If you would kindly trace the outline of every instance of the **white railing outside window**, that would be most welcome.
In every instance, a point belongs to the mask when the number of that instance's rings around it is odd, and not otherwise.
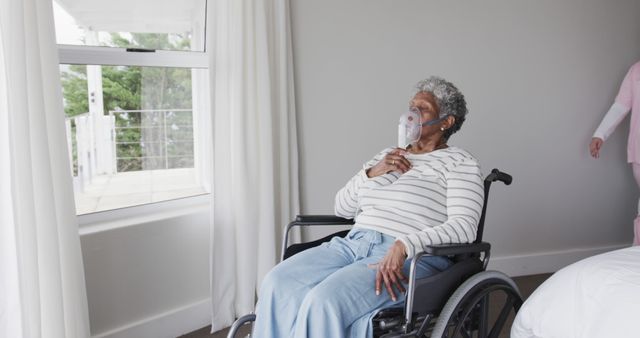
[[[194,143],[192,109],[159,109],[155,110],[126,110],[112,111],[98,119],[88,113],[66,118],[67,140],[76,196],[85,200],[79,202],[79,214],[91,211],[99,211],[100,194],[113,197],[119,192],[109,188],[108,184],[118,180],[120,187],[127,187],[127,182],[140,188],[141,182],[152,181],[147,178],[153,176],[159,188],[149,185],[150,198],[161,194],[179,197],[182,191],[186,195],[202,190],[193,179],[194,175]],[[186,183],[186,187],[171,187],[160,182],[160,176],[173,180],[179,179],[180,173],[184,176],[181,181]],[[141,194],[144,188],[133,193]],[[97,203],[90,203],[93,199]]]
[[[194,152],[192,110],[188,109],[155,109],[153,110],[131,110],[109,111],[109,116],[113,117],[116,122],[113,132],[114,137],[113,144],[115,156],[113,162],[115,172],[184,168],[194,168]],[[136,140],[128,136],[127,132],[132,132],[140,138]]]
[[[109,116],[96,117],[88,113],[84,113],[76,116],[66,118],[67,140],[71,171],[74,178],[74,188],[77,190],[82,190],[93,181],[94,177],[101,175],[109,175],[114,173],[112,164],[113,160],[112,143],[113,138],[114,122],[113,117]]]

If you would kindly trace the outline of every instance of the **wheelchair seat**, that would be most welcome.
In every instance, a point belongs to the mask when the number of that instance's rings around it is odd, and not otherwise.
[[[465,244],[436,245],[425,248],[423,252],[416,254],[411,263],[411,269],[404,307],[398,307],[382,309],[373,318],[374,337],[390,338],[419,337],[498,337],[509,315],[518,311],[523,301],[517,286],[508,276],[496,271],[485,271],[490,257],[490,244],[482,241],[482,236],[490,186],[493,181],[500,181],[508,185],[512,182],[511,176],[494,168],[484,181],[484,202],[476,239],[473,243]],[[282,250],[283,260],[304,250],[330,240],[336,236],[344,237],[349,231],[345,230],[311,242],[288,245],[290,229],[297,226],[345,225],[353,224],[353,220],[327,215],[300,215],[285,228]],[[423,255],[448,256],[454,264],[442,272],[423,278],[416,278],[416,263]],[[256,314],[250,314],[239,318],[231,327],[227,337],[234,338],[240,327],[255,320]],[[496,303],[501,310],[497,316],[489,316],[489,302]]]

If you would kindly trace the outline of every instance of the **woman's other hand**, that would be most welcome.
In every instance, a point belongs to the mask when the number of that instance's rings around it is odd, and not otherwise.
[[[397,240],[391,247],[382,261],[377,264],[377,269],[375,285],[376,294],[380,296],[383,283],[393,302],[397,300],[393,287],[397,288],[403,294],[405,291],[402,281],[407,281],[407,277],[403,274],[402,269],[405,261],[407,257],[405,248],[403,243]]]
[[[407,151],[401,148],[396,148],[390,152],[379,162],[374,166],[370,168],[366,171],[368,177],[370,178],[385,174],[394,171],[398,171],[402,173],[406,172],[411,169],[411,164],[405,157]]]
[[[596,137],[593,137],[589,146],[590,153],[592,157],[597,158],[599,158],[599,153],[604,141],[600,138]]]

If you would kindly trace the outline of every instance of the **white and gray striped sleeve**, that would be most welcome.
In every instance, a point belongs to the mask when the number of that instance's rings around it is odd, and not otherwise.
[[[370,160],[364,164],[362,169],[357,174],[351,178],[343,188],[339,190],[335,197],[334,212],[336,216],[350,219],[355,217],[359,211],[358,194],[360,189],[366,182],[370,180],[366,173],[366,170],[372,167],[380,161],[393,148],[387,148],[375,156]]]
[[[444,223],[415,232],[398,238],[405,246],[408,257],[413,257],[418,251],[422,251],[425,246],[454,243],[470,243],[475,240],[479,221],[481,216],[484,199],[484,189],[482,175],[478,164],[475,160],[462,162],[445,173],[447,188],[446,199],[447,219]]]

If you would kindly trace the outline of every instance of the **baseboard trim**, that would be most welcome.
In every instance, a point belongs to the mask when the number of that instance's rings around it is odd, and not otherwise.
[[[92,338],[163,338],[161,337],[173,338],[197,330],[210,324],[211,320],[211,300],[207,299],[138,321],[129,324],[109,331],[92,335]]]
[[[520,276],[554,272],[564,267],[587,257],[614,250],[630,246],[628,244],[624,245],[616,245],[593,248],[583,248],[549,252],[543,252],[521,255],[492,257],[488,266],[488,270],[496,270],[501,271],[510,276]]]

